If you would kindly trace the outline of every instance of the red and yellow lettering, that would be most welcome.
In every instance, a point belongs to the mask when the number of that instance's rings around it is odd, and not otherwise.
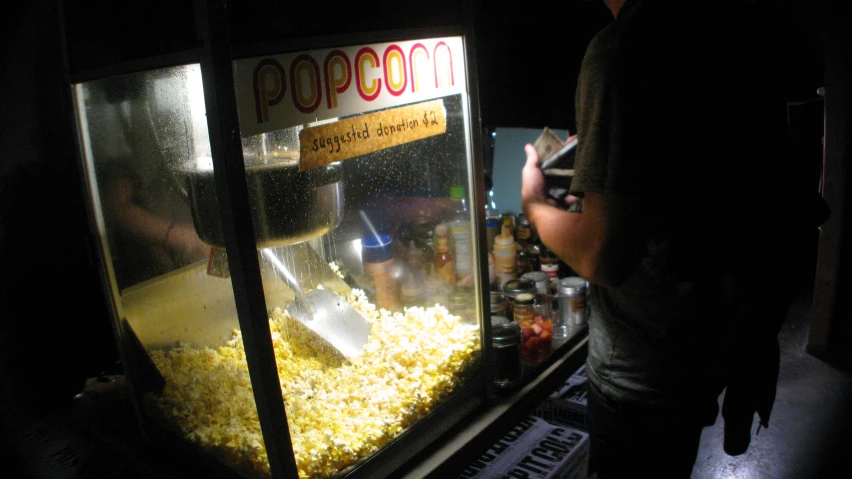
[[[428,50],[426,48],[422,43],[417,43],[412,46],[409,55],[411,82],[411,92],[417,92],[421,91],[421,76],[429,72],[429,68],[421,68],[424,64],[428,66],[429,56]],[[426,85],[425,80],[422,85]]]
[[[445,42],[441,41],[436,44],[433,55],[435,78],[435,87],[438,88],[454,85],[454,79],[452,65],[452,54],[450,48]]]
[[[337,108],[338,104],[337,95],[344,92],[350,87],[352,76],[352,67],[348,56],[340,50],[334,50],[327,55],[324,64],[324,78],[327,103],[327,108],[332,109]]]
[[[384,51],[384,75],[388,90],[392,95],[397,96],[401,95],[404,91],[407,83],[407,75],[404,54],[399,46],[395,45],[391,45]]]
[[[276,61],[272,59],[265,59],[257,64],[254,69],[252,79],[252,85],[254,92],[255,106],[258,123],[263,123],[269,120],[269,107],[277,104],[283,99],[286,92],[286,83],[285,79],[286,75],[283,67]]]
[[[290,75],[293,105],[300,111],[304,113],[310,113],[314,111],[319,107],[321,100],[321,91],[319,67],[316,61],[310,55],[302,54],[295,58],[291,64]]]
[[[372,79],[368,84],[367,71],[376,68],[380,66],[378,56],[372,48],[366,47],[358,51],[355,58],[356,86],[359,94],[364,100],[369,101],[376,99],[381,91],[381,78]]]

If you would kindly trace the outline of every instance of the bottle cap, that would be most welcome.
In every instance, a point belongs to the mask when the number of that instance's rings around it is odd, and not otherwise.
[[[371,235],[363,238],[361,242],[362,250],[362,261],[366,263],[380,263],[388,260],[392,258],[392,238],[388,235]]]
[[[511,235],[501,234],[496,236],[495,236],[494,240],[495,244],[504,245],[510,245],[514,243],[514,239]]]

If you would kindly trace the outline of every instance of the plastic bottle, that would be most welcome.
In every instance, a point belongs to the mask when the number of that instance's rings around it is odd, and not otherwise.
[[[456,281],[456,273],[454,257],[449,248],[448,227],[443,223],[436,226],[434,239],[436,251],[433,262],[435,273],[441,277],[446,285],[451,286],[455,285]]]
[[[467,206],[465,190],[463,186],[456,185],[451,188],[451,198],[454,203],[447,225],[449,229],[451,251],[453,255],[455,263],[455,271],[459,281],[464,281],[466,277],[472,274],[472,265],[473,261],[472,252],[472,231],[470,217],[470,213]]]
[[[539,258],[540,262],[540,270],[549,275],[554,281],[559,279],[559,258],[551,251],[542,244]]]
[[[494,250],[495,272],[501,285],[510,279],[517,277],[516,260],[517,262],[517,250],[515,241],[511,234],[511,230],[507,225],[503,225],[501,234],[494,238]]]
[[[392,252],[393,244],[391,237],[387,235],[371,235],[362,239],[362,256],[365,273],[375,288],[375,299],[377,307],[393,311],[399,308],[399,291],[395,276],[395,266]]]
[[[532,227],[530,221],[523,214],[519,214],[516,221],[515,236],[520,250],[521,249],[526,249],[530,243],[530,241],[532,234]]]

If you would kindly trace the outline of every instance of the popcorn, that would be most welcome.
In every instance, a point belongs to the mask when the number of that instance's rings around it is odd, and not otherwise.
[[[361,355],[347,363],[333,365],[310,355],[296,354],[288,339],[287,323],[293,320],[277,307],[272,313],[269,322],[295,457],[300,478],[333,477],[378,450],[409,426],[417,422],[451,393],[454,386],[462,382],[479,358],[480,340],[478,327],[464,323],[441,306],[408,308],[403,312],[392,313],[375,307],[361,290],[355,289],[347,299],[372,325],[370,338]],[[217,457],[244,477],[270,477],[270,472],[250,382],[241,333],[236,329],[231,340],[221,347],[197,349],[184,343],[169,351],[152,351],[150,355],[167,382],[162,394],[146,398],[148,409],[189,440]]]

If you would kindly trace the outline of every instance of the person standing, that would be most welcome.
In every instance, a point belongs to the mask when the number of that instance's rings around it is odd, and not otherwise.
[[[793,296],[788,275],[780,274],[778,254],[794,245],[796,234],[807,226],[794,200],[778,209],[778,199],[796,192],[790,158],[785,152],[785,100],[773,77],[772,64],[751,22],[749,2],[678,2],[671,0],[603,0],[615,18],[591,40],[583,60],[576,93],[578,143],[570,195],[563,200],[550,197],[534,146],[525,145],[527,160],[522,173],[522,210],[537,230],[541,242],[590,283],[589,352],[585,366],[590,382],[588,408],[591,443],[591,469],[602,479],[652,475],[669,478],[689,478],[695,461],[702,429],[717,420],[719,394],[731,384],[736,404],[725,446],[730,455],[743,453],[755,411],[767,422],[777,376],[772,366],[778,330]],[[745,391],[742,384],[761,384]],[[580,201],[583,208],[570,208],[566,207]]]

